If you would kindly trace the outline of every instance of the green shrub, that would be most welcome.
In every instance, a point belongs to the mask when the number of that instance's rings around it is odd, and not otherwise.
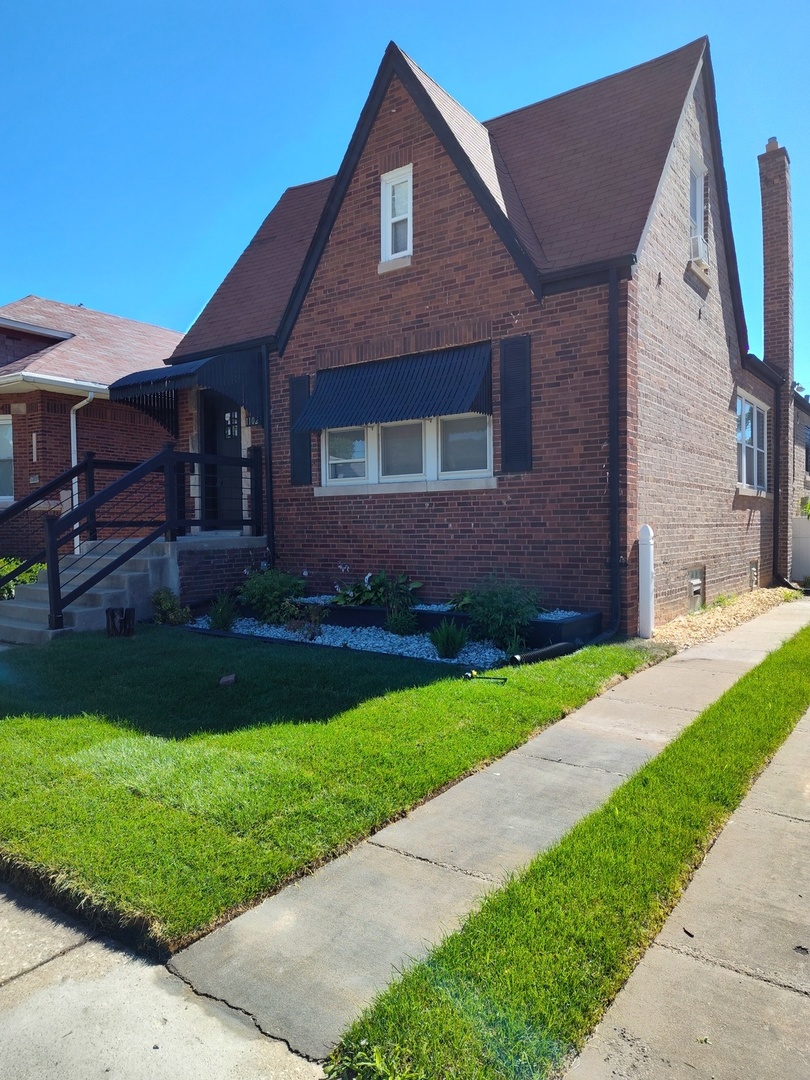
[[[227,593],[220,593],[213,602],[209,614],[209,625],[211,629],[225,632],[230,631],[237,617],[237,604],[235,598]]]
[[[498,647],[508,651],[519,651],[523,646],[521,633],[538,612],[538,600],[535,592],[514,581],[506,579],[502,580],[491,580],[470,590],[466,610],[469,614],[471,636],[477,640],[490,640]]]
[[[391,608],[386,621],[386,629],[391,633],[401,636],[410,636],[418,633],[419,629],[418,621],[416,615],[408,608]]]
[[[28,569],[24,571],[15,579],[0,587],[0,600],[14,598],[16,584],[26,584],[36,582],[40,570],[46,569],[44,564],[35,564]],[[0,578],[16,569],[24,560],[8,557],[0,557]]]
[[[239,590],[239,599],[241,603],[253,609],[262,621],[271,624],[281,624],[295,617],[296,611],[294,604],[291,610],[289,602],[305,593],[305,582],[300,578],[276,569],[272,568],[251,573]]]
[[[468,642],[469,636],[467,628],[458,624],[454,620],[443,619],[441,623],[429,633],[429,637],[435,647],[440,658],[447,659],[455,659],[460,652]]]
[[[189,607],[181,603],[177,595],[171,589],[163,587],[154,592],[150,598],[154,609],[153,622],[160,625],[184,625],[191,621],[192,615]]]
[[[339,605],[369,605],[385,607],[391,612],[409,609],[414,604],[414,593],[422,586],[422,582],[412,581],[407,574],[401,573],[395,577],[391,577],[383,570],[376,574],[368,574],[364,579],[344,588],[337,593],[334,602]]]

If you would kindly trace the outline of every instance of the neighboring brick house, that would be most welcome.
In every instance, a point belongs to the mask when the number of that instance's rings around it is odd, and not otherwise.
[[[179,333],[79,307],[31,296],[0,307],[0,509],[4,509],[72,467],[72,431],[78,460],[89,450],[109,459],[136,462],[153,455],[169,438],[165,429],[137,408],[109,402],[109,383],[168,355],[182,337]],[[8,525],[0,526],[0,554],[27,558],[42,548],[44,540],[43,514],[60,512],[60,500],[49,498]]]
[[[607,623],[632,633],[638,624],[638,527],[650,523],[656,534],[656,597],[659,619],[789,572],[794,493],[792,347],[784,330],[788,300],[783,272],[766,311],[765,363],[749,354],[731,226],[708,42],[702,39],[646,64],[480,124],[393,44],[388,47],[337,176],[286,191],[164,368],[124,382],[112,395],[157,409],[170,400],[181,445],[195,450],[238,403],[242,441],[264,445],[272,474],[268,542],[278,566],[307,576],[312,589],[331,589],[336,578],[402,569],[424,582],[424,598],[437,600],[496,573],[536,586],[547,605],[601,609]],[[773,143],[762,157],[763,195],[776,209],[766,212],[766,246],[784,263],[789,213],[787,154]]]

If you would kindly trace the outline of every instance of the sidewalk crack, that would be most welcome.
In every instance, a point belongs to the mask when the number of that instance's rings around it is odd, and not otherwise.
[[[454,864],[428,858],[391,845],[382,843],[374,839],[368,839],[366,843],[384,850],[390,851],[405,858],[428,864],[429,865],[459,873],[489,883],[497,883],[497,879],[491,875],[463,868]]]
[[[692,948],[657,941],[653,943],[658,947],[708,964],[752,979],[796,994],[801,996],[810,998],[810,989],[805,989],[762,974],[743,966],[736,966],[728,962],[704,954]]]
[[[191,990],[196,997],[223,1005],[231,1011],[241,1014],[250,1020],[260,1034],[275,1041],[283,1043],[291,1054],[300,1059],[315,1064],[323,1064],[323,1059],[313,1058],[294,1049],[288,1040],[282,1036],[265,1029],[255,1015],[248,1010],[233,1004],[225,998],[199,990],[188,977],[179,972],[173,965],[173,961],[171,959],[166,965],[166,969]]]
[[[621,772],[616,769],[610,769],[595,765],[590,765],[566,760],[563,758],[553,758],[541,753],[533,753],[524,747],[522,747],[523,755],[539,760],[543,760],[555,764],[561,764],[572,767],[598,773],[605,775],[616,776],[626,779],[633,775],[633,771],[627,772]]]

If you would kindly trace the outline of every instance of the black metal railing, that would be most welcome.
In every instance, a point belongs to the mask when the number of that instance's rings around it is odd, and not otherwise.
[[[55,496],[61,505],[62,493],[67,489],[72,499],[75,483],[79,499],[85,503],[96,493],[98,473],[100,479],[129,471],[136,467],[137,463],[97,458],[94,452],[87,452],[81,462],[60,474],[52,480],[11,505],[0,513],[0,528],[13,525],[33,510],[40,508]],[[12,571],[0,576],[0,588],[14,581],[34,566],[45,562],[46,552],[43,535],[43,545],[36,552],[19,563]]]
[[[50,492],[81,474],[85,499],[67,512],[45,520],[45,546],[41,555],[27,560],[15,573],[43,560],[47,565],[50,628],[64,627],[63,609],[158,539],[172,541],[193,531],[216,530],[262,533],[263,498],[261,450],[254,447],[242,458],[180,452],[170,443],[161,452],[96,490],[99,474],[117,470],[122,464],[94,459],[66,472],[46,486]],[[27,499],[27,508],[46,497],[43,488]]]

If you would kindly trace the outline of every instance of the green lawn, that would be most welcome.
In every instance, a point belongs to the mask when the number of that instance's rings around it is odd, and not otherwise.
[[[651,658],[646,650],[618,645],[589,648],[573,656],[507,673],[507,684],[461,679],[457,670],[423,662],[338,650],[204,637],[177,629],[140,627],[132,640],[70,634],[41,649],[20,648],[0,653],[0,871],[35,884],[108,927],[135,934],[144,947],[175,949],[234,911],[351,844],[483,762],[502,754],[594,695],[616,674],[627,675]],[[232,672],[238,676],[234,687],[219,688],[219,677]]]
[[[419,1080],[438,1077],[464,1080],[540,1080],[554,1075],[573,1049],[580,1046],[663,923],[690,874],[755,777],[810,705],[810,629],[806,629],[755,668],[698,718],[677,740],[614,793],[610,800],[488,900],[466,924],[380,996],[346,1034],[331,1063],[330,1075],[370,1080]]]

